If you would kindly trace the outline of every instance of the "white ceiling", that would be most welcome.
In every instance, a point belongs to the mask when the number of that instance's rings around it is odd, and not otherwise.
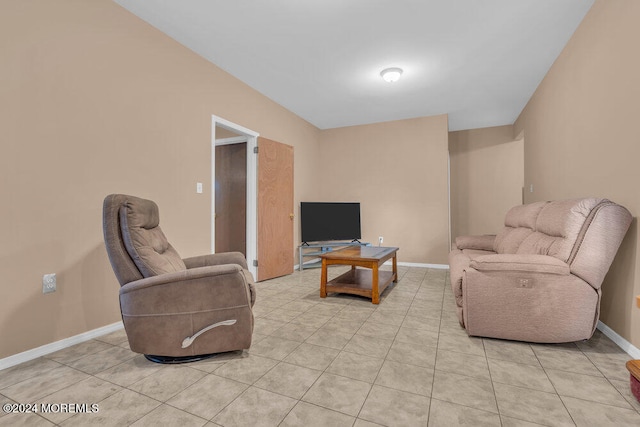
[[[276,102],[322,129],[449,113],[449,130],[458,130],[512,124],[595,0],[212,0],[114,0],[136,15]],[[405,71],[400,82],[391,84],[382,80],[378,74],[386,67],[401,67]]]

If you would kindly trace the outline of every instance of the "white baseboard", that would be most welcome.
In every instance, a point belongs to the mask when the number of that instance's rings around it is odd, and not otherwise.
[[[634,359],[640,359],[640,349],[639,349],[630,343],[601,321],[598,321],[597,328],[599,330],[606,336],[610,339]]]
[[[439,269],[443,269],[447,270],[449,269],[449,265],[443,264],[435,264],[419,263],[401,262],[396,263],[400,266],[415,267],[424,268]]]
[[[421,268],[444,269],[449,269],[449,265],[437,264],[418,263],[404,262],[397,262],[398,267],[399,266],[414,267]],[[391,265],[393,261],[389,260],[382,265]]]
[[[0,360],[0,371],[7,368],[23,363],[54,352],[92,339],[124,328],[123,322],[121,321],[92,330],[67,338],[7,357]]]

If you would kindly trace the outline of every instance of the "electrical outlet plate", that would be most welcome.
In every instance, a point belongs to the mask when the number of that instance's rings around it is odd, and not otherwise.
[[[46,274],[43,276],[42,283],[42,288],[43,294],[55,292],[56,290],[57,283],[56,282],[56,275],[57,274],[54,273],[50,274]]]
[[[383,242],[383,236],[379,236],[378,240],[379,244],[382,244]]]

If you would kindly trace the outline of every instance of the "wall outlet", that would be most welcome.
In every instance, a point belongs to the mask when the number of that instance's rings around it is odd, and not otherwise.
[[[196,193],[200,194],[203,193],[203,184],[199,182],[197,182],[196,185]]]
[[[383,242],[383,236],[379,236],[378,241],[378,242],[380,246]]]
[[[57,274],[54,273],[50,274],[46,274],[43,276],[42,283],[42,290],[43,294],[51,293],[56,291],[57,286],[56,279],[56,275]]]

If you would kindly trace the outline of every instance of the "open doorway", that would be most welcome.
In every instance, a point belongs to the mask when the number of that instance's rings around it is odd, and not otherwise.
[[[216,126],[215,155],[215,175],[214,184],[215,210],[214,216],[215,234],[215,253],[238,251],[246,256],[246,234],[247,230],[246,223],[247,201],[246,197],[247,173],[247,137]]]
[[[243,252],[249,265],[249,269],[255,277],[258,272],[253,261],[257,259],[256,183],[257,163],[253,153],[257,143],[258,133],[212,115],[212,166],[211,249],[212,253],[234,251]]]

